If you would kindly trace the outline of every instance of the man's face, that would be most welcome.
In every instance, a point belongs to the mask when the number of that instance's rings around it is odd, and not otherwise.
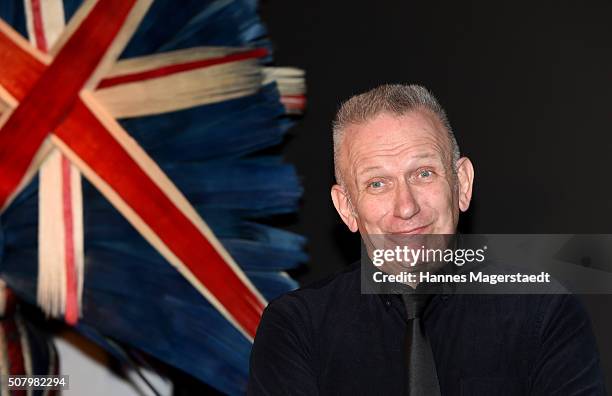
[[[471,198],[473,167],[467,158],[461,158],[457,164],[457,176],[452,171],[452,151],[447,133],[437,119],[426,111],[414,111],[402,116],[381,113],[365,123],[347,127],[340,149],[339,163],[346,189],[336,185],[332,189],[332,197],[335,206],[344,221],[353,232],[359,230],[363,237],[376,234],[455,234],[460,209],[466,211]]]

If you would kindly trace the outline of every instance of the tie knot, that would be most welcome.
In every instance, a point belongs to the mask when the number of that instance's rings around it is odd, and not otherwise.
[[[421,317],[432,295],[428,294],[401,294],[402,299],[406,310],[408,320],[416,318]]]

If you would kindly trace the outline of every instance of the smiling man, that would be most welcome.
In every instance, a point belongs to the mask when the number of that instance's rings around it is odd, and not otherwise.
[[[569,295],[531,295],[363,294],[361,290],[361,266],[357,263],[343,272],[323,281],[290,293],[272,302],[264,312],[252,350],[249,389],[251,395],[381,394],[398,395],[567,395],[605,395],[598,355],[588,318],[577,299]],[[331,196],[338,213],[351,232],[359,232],[366,247],[375,245],[374,236],[384,235],[407,237],[411,235],[455,234],[460,212],[468,209],[471,200],[474,169],[469,159],[461,156],[457,143],[443,109],[425,88],[413,85],[385,85],[349,99],[339,110],[333,127],[334,157],[337,184],[332,187]]]
[[[466,211],[471,199],[474,170],[469,158],[459,158],[459,150],[444,113],[433,97],[422,87],[403,88],[395,86],[384,86],[376,90],[353,98],[343,105],[334,124],[334,156],[337,185],[332,186],[332,200],[342,219],[353,232],[360,231],[362,235],[399,233],[450,234],[455,233],[460,211]]]

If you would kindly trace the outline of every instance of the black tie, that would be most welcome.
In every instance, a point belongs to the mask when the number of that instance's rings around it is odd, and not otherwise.
[[[425,294],[402,294],[402,298],[406,309],[408,321],[406,335],[407,369],[406,396],[440,396],[440,391],[436,368],[430,344],[426,336],[421,318],[422,313],[430,299],[431,295]]]

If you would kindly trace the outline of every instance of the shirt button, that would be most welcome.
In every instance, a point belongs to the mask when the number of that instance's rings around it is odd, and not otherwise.
[[[391,306],[391,302],[390,300],[386,300],[385,303],[387,307],[390,307]]]

